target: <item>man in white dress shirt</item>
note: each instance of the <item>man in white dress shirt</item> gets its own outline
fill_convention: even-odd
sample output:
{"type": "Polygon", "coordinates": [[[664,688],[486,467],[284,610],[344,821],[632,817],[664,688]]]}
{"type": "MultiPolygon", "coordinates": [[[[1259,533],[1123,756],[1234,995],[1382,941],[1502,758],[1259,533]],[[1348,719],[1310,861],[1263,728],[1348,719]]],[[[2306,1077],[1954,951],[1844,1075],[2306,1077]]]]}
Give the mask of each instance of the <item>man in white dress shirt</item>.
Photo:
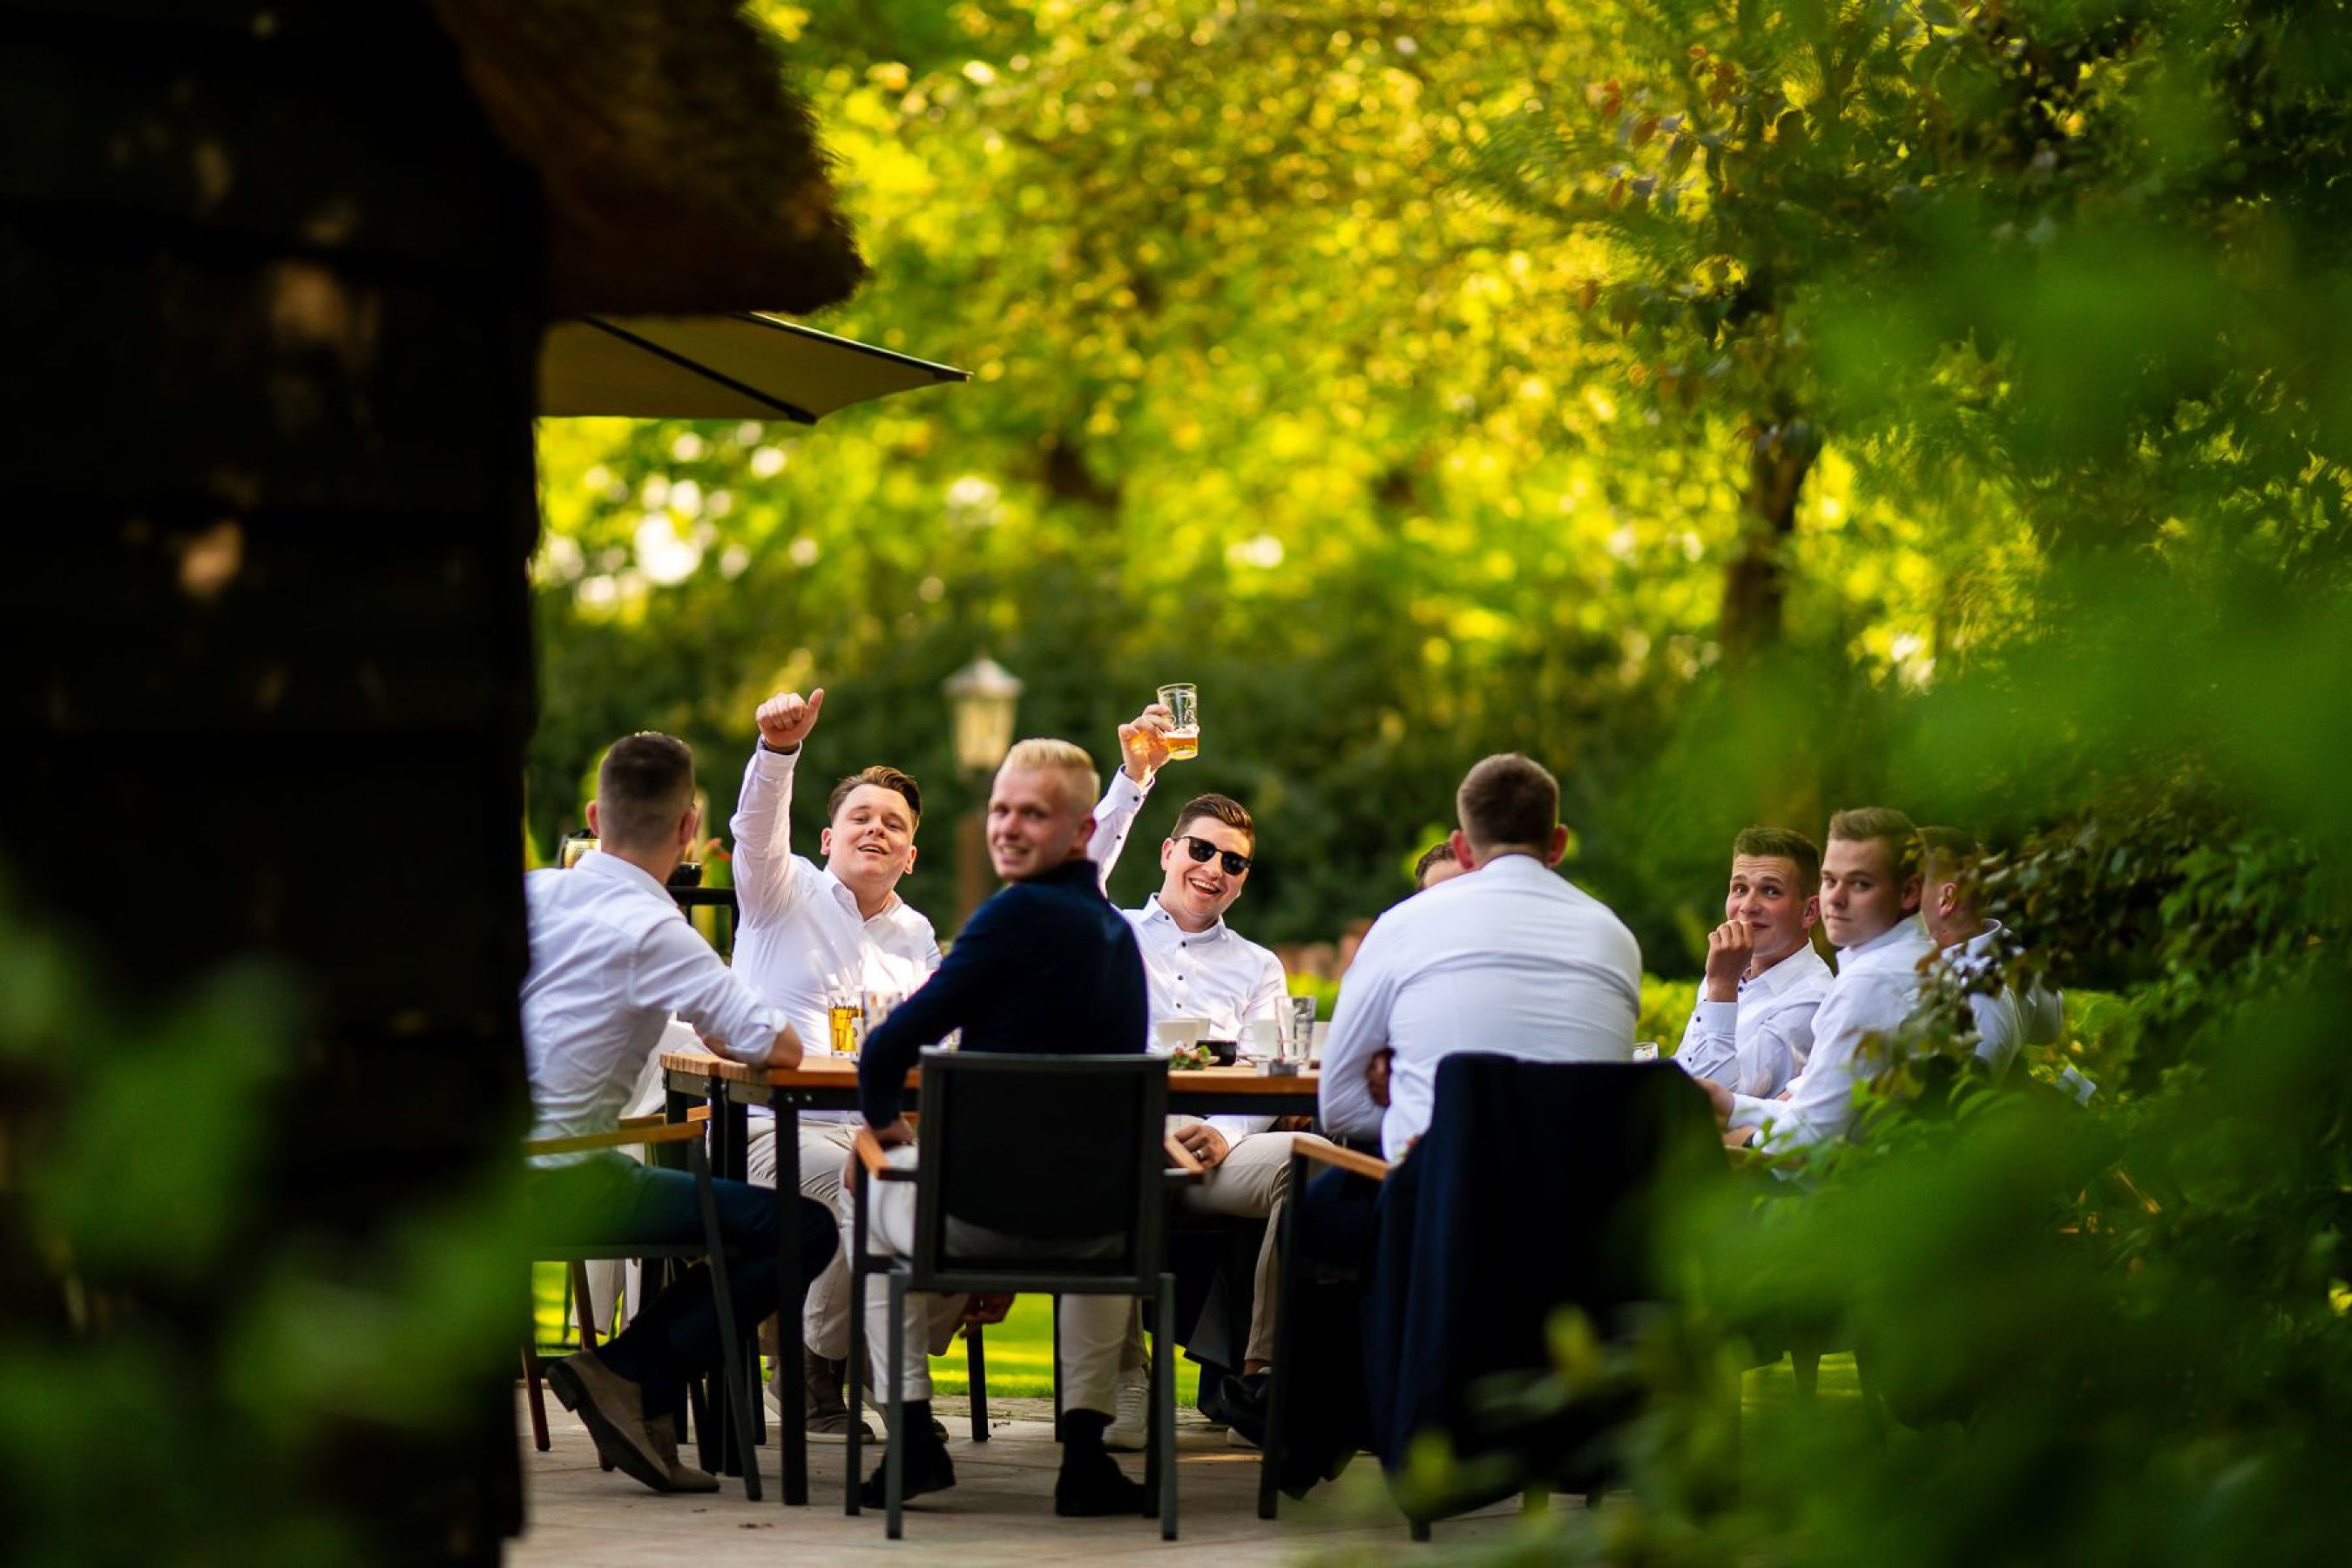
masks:
{"type": "MultiPolygon", "coordinates": [[[[688,922],[665,887],[699,826],[690,751],[670,736],[643,733],[616,742],[602,763],[587,820],[601,844],[571,868],[531,871],[525,877],[530,963],[520,996],[536,1140],[608,1132],[673,1014],[688,1021],[715,1047],[744,1062],[793,1065],[802,1053],[793,1025],[744,985],[688,922]]],[[[562,1402],[583,1417],[604,1458],[655,1490],[713,1491],[716,1479],[678,1461],[675,1420],[686,1382],[719,1365],[719,1331],[708,1269],[698,1268],[646,1304],[623,1332],[602,1347],[550,1364],[546,1378],[562,1402]]],[[[701,1241],[704,1234],[693,1177],[602,1151],[535,1156],[529,1188],[536,1237],[547,1243],[701,1241]]],[[[729,1283],[739,1321],[749,1325],[776,1310],[776,1207],[772,1195],[744,1183],[714,1182],[721,1231],[738,1258],[729,1283]]],[[[800,1241],[803,1268],[822,1269],[838,1240],[830,1212],[802,1203],[800,1241]]]]}
{"type": "Polygon", "coordinates": [[[1832,816],[1822,871],[1820,910],[1828,937],[1839,952],[1838,974],[1814,1014],[1812,1047],[1804,1069],[1777,1099],[1745,1095],[1706,1079],[1698,1079],[1734,1139],[1771,1153],[1842,1141],[1854,1119],[1853,1091],[1881,1065],[1869,1041],[1899,1026],[1917,1005],[1923,982],[1922,963],[1935,950],[1916,914],[1921,888],[1916,827],[1903,813],[1886,808],[1855,808],[1832,816]]]}
{"type": "Polygon", "coordinates": [[[1471,769],[1456,794],[1460,827],[1450,837],[1456,858],[1469,871],[1406,900],[1382,915],[1367,935],[1341,985],[1322,1064],[1319,1105],[1324,1131],[1336,1136],[1379,1138],[1389,1160],[1401,1159],[1429,1123],[1438,1064],[1454,1051],[1495,1052],[1530,1060],[1629,1061],[1638,1008],[1641,968],[1638,942],[1612,910],[1552,871],[1566,849],[1567,830],[1558,823],[1558,783],[1540,764],[1516,753],[1487,757],[1471,769]],[[1370,1094],[1366,1069],[1380,1051],[1391,1050],[1386,1112],[1370,1094]]]}
{"type": "MultiPolygon", "coordinates": [[[[778,693],[761,704],[754,716],[760,737],[746,769],[732,825],[739,924],[733,962],[738,974],[793,1023],[810,1057],[831,1056],[828,998],[869,992],[910,995],[938,966],[940,956],[932,924],[898,895],[898,885],[915,864],[921,795],[914,778],[894,768],[874,765],[841,780],[831,792],[819,865],[790,849],[790,805],[803,744],[818,722],[825,694],[821,687],[807,694],[778,693]]],[[[851,1300],[845,1255],[840,1253],[810,1287],[803,1317],[807,1434],[817,1440],[843,1441],[851,1416],[843,1401],[851,1300]]],[[[833,1211],[857,1120],[854,1112],[803,1111],[799,1114],[799,1183],[802,1194],[833,1211]]],[[[754,1184],[773,1187],[778,1166],[772,1117],[761,1111],[751,1123],[746,1173],[754,1184]]],[[[929,1347],[943,1352],[965,1312],[965,1297],[928,1298],[929,1347]]],[[[768,1397],[774,1404],[779,1379],[772,1379],[768,1397]]]]}
{"type": "MultiPolygon", "coordinates": [[[[1183,804],[1158,853],[1163,883],[1139,908],[1120,911],[1136,935],[1146,972],[1151,1022],[1201,1019],[1210,1038],[1239,1039],[1248,1023],[1280,1023],[1288,986],[1278,957],[1231,930],[1223,918],[1244,890],[1255,851],[1255,823],[1244,806],[1222,795],[1203,795],[1183,804]]],[[[1278,1278],[1276,1242],[1293,1144],[1304,1132],[1277,1129],[1276,1118],[1261,1116],[1171,1117],[1170,1131],[1208,1169],[1206,1179],[1185,1189],[1182,1203],[1203,1212],[1268,1221],[1254,1279],[1252,1315],[1238,1378],[1216,1392],[1251,1413],[1238,1427],[1249,1438],[1270,1374],[1278,1278]]],[[[1087,852],[1106,885],[1139,814],[1170,753],[1164,738],[1172,716],[1156,702],[1118,729],[1121,761],[1094,814],[1096,826],[1087,852]]],[[[1144,1445],[1146,1404],[1140,1378],[1130,1374],[1120,1393],[1120,1409],[1106,1442],[1112,1448],[1140,1449],[1144,1445]]],[[[1139,1325],[1130,1324],[1130,1350],[1140,1363],[1139,1325]]]]}
{"type": "Polygon", "coordinates": [[[1735,837],[1723,921],[1710,935],[1700,996],[1674,1059],[1690,1075],[1759,1099],[1777,1096],[1803,1067],[1811,1046],[1813,1016],[1834,976],[1810,940],[1819,911],[1820,849],[1805,836],[1782,828],[1751,826],[1735,837]]]}
{"type": "Polygon", "coordinates": [[[1973,984],[1979,975],[1997,971],[2008,957],[2000,951],[2004,927],[1981,914],[1979,879],[1984,857],[1983,847],[1964,830],[1935,826],[1920,830],[1923,876],[1922,919],[1942,956],[1941,963],[1965,985],[1977,1037],[1975,1053],[1997,1082],[2004,1076],[2021,1044],[2054,1044],[2062,1027],[2063,999],[2057,989],[2038,983],[2021,991],[2012,984],[1981,990],[1973,984]]]}

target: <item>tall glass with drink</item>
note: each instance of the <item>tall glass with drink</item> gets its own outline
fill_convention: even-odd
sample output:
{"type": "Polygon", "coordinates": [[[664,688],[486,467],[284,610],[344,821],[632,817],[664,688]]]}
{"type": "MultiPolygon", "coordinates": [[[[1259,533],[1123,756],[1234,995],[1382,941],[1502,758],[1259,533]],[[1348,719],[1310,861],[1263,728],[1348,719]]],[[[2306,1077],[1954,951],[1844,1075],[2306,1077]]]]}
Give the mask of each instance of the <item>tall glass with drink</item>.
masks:
{"type": "Polygon", "coordinates": [[[855,1058],[858,1053],[861,1037],[862,1014],[858,994],[850,991],[835,990],[828,995],[829,1049],[835,1057],[855,1058]]]}
{"type": "Polygon", "coordinates": [[[1171,725],[1163,739],[1171,760],[1183,760],[1194,757],[1198,753],[1200,737],[1196,686],[1192,683],[1174,683],[1158,688],[1159,701],[1170,710],[1171,725]]]}
{"type": "Polygon", "coordinates": [[[1316,998],[1310,995],[1289,998],[1289,1024],[1285,1047],[1285,1059],[1302,1068],[1308,1064],[1312,1056],[1317,1007],[1316,998]]]}

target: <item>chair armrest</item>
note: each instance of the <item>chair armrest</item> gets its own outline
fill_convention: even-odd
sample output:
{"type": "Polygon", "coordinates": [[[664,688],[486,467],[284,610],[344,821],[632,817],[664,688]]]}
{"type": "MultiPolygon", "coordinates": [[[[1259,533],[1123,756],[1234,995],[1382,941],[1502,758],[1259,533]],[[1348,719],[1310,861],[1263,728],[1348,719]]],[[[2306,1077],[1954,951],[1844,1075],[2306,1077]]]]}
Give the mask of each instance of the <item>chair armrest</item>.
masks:
{"type": "MultiPolygon", "coordinates": [[[[659,1127],[669,1124],[665,1113],[655,1112],[641,1116],[621,1118],[617,1125],[622,1129],[641,1129],[659,1127]]],[[[689,1107],[683,1120],[688,1122],[706,1122],[709,1117],[711,1108],[707,1104],[689,1107]]]]}
{"type": "Polygon", "coordinates": [[[859,1127],[855,1133],[853,1146],[856,1156],[871,1179],[884,1181],[907,1181],[914,1179],[915,1172],[889,1165],[883,1147],[869,1127],[859,1127]]]}
{"type": "Polygon", "coordinates": [[[1331,1143],[1300,1141],[1293,1144],[1293,1152],[1297,1157],[1375,1181],[1383,1180],[1392,1167],[1385,1162],[1331,1143]]]}
{"type": "Polygon", "coordinates": [[[620,1128],[609,1132],[528,1141],[522,1145],[525,1156],[531,1156],[586,1152],[639,1145],[650,1146],[698,1142],[705,1136],[705,1129],[698,1121],[692,1121],[647,1128],[620,1128]]]}
{"type": "Polygon", "coordinates": [[[1187,1181],[1199,1180],[1206,1175],[1206,1167],[1171,1134],[1163,1136],[1163,1147],[1169,1158],[1171,1176],[1187,1181]]]}

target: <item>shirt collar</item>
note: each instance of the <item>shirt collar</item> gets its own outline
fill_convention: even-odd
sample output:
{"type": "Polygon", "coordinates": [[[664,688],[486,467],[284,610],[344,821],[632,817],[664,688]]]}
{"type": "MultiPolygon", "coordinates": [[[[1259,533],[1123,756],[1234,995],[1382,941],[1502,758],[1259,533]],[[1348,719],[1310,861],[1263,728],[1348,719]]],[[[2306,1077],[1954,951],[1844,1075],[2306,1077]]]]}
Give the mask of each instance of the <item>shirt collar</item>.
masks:
{"type": "Polygon", "coordinates": [[[1753,990],[1768,994],[1775,994],[1784,987],[1807,978],[1817,970],[1826,973],[1826,966],[1809,940],[1765,971],[1740,983],[1742,991],[1753,990]]]}
{"type": "Polygon", "coordinates": [[[1524,879],[1539,877],[1558,880],[1555,873],[1534,856],[1522,852],[1513,852],[1499,856],[1475,868],[1479,875],[1499,874],[1524,879]]]}
{"type": "Polygon", "coordinates": [[[573,871],[586,871],[599,879],[643,891],[652,892],[674,906],[667,889],[643,868],[622,858],[601,850],[584,853],[572,868],[573,871]]]}
{"type": "Polygon", "coordinates": [[[1839,950],[1842,961],[1849,962],[1874,955],[1895,952],[1906,946],[1933,945],[1925,935],[1924,927],[1916,915],[1904,917],[1880,935],[1862,943],[1839,950]]]}
{"type": "MultiPolygon", "coordinates": [[[[829,865],[816,864],[815,868],[832,896],[863,923],[869,919],[859,911],[855,893],[831,869],[829,865]]],[[[882,920],[894,915],[904,907],[904,902],[894,889],[887,903],[870,920],[882,920]]]]}
{"type": "Polygon", "coordinates": [[[1141,912],[1148,922],[1163,922],[1174,930],[1185,940],[1221,940],[1228,934],[1228,928],[1221,917],[1201,931],[1189,931],[1181,927],[1154,893],[1149,896],[1141,912]]]}

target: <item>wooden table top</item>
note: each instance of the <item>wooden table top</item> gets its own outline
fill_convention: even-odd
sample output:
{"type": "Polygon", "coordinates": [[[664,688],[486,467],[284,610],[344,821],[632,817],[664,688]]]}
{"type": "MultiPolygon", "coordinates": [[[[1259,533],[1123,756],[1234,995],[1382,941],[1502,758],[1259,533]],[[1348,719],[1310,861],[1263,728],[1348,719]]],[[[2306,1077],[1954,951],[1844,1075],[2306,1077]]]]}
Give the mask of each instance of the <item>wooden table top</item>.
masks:
{"type": "MultiPolygon", "coordinates": [[[[748,1064],[698,1051],[663,1052],[660,1060],[665,1072],[689,1072],[725,1080],[789,1089],[846,1089],[856,1086],[856,1058],[822,1057],[806,1058],[798,1068],[776,1068],[748,1064]]],[[[1170,1071],[1171,1092],[1214,1093],[1223,1096],[1262,1095],[1271,1100],[1293,1100],[1315,1095],[1320,1077],[1312,1068],[1293,1076],[1266,1076],[1251,1066],[1170,1071]]],[[[910,1071],[908,1084],[914,1086],[918,1075],[910,1071]]]]}

